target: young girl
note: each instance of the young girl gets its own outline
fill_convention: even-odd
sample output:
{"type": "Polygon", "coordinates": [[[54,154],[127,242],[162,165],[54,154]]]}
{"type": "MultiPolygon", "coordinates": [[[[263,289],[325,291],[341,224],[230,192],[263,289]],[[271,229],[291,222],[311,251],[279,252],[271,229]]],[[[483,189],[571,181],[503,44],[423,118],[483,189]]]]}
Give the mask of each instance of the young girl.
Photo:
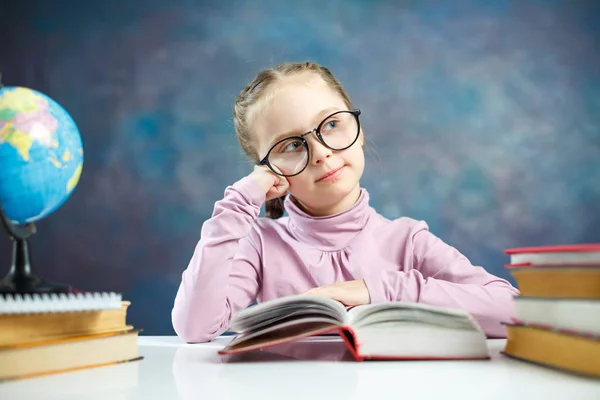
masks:
{"type": "Polygon", "coordinates": [[[233,314],[256,300],[260,302],[284,296],[305,293],[330,297],[348,306],[381,302],[408,301],[466,310],[474,316],[489,337],[502,337],[506,332],[501,322],[510,320],[513,310],[513,297],[519,292],[506,281],[488,273],[481,267],[472,265],[464,255],[429,232],[427,223],[404,217],[389,221],[369,206],[369,193],[359,185],[364,166],[363,137],[359,115],[341,85],[326,68],[312,63],[286,63],[261,73],[241,91],[234,108],[235,129],[242,148],[257,165],[252,173],[226,188],[223,199],[215,203],[213,216],[202,225],[201,236],[189,265],[183,274],[172,312],[172,323],[177,334],[187,342],[207,342],[227,330],[233,314]],[[268,219],[257,217],[264,203],[268,219]],[[285,208],[289,216],[281,217],[285,208]]]}

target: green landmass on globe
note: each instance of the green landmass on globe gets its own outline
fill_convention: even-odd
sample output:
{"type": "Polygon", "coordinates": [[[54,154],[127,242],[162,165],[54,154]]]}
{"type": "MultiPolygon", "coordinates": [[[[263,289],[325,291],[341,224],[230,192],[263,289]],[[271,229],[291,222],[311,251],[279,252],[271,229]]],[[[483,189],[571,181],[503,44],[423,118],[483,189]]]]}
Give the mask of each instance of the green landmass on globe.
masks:
{"type": "Polygon", "coordinates": [[[56,102],[44,94],[31,89],[20,87],[0,87],[0,166],[0,205],[4,214],[8,220],[16,224],[23,224],[40,220],[55,211],[69,198],[79,181],[83,166],[83,148],[79,130],[70,115],[56,102]]]}

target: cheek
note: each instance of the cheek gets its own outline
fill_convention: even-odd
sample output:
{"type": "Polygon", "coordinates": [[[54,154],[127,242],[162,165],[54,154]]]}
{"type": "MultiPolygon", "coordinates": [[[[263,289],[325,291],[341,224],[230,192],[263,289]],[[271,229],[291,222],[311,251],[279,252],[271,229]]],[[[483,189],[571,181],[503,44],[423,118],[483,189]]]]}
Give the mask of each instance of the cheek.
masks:
{"type": "Polygon", "coordinates": [[[357,144],[356,144],[351,148],[343,154],[343,159],[344,158],[346,162],[350,163],[355,169],[362,169],[364,165],[364,155],[363,148],[357,144]]]}
{"type": "Polygon", "coordinates": [[[309,186],[312,181],[309,177],[308,170],[305,170],[300,174],[296,176],[287,178],[289,185],[289,192],[293,194],[300,193],[304,191],[309,186]]]}

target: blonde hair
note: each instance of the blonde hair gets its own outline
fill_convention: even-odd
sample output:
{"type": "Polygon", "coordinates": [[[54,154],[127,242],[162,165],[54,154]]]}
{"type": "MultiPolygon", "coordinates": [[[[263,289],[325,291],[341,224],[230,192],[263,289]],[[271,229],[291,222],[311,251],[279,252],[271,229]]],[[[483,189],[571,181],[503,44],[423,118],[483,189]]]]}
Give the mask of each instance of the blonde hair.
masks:
{"type": "MultiPolygon", "coordinates": [[[[251,107],[264,98],[273,87],[284,78],[308,72],[314,73],[321,77],[327,85],[342,97],[349,110],[353,108],[350,98],[340,83],[327,68],[312,62],[305,62],[299,63],[287,62],[259,72],[251,82],[246,85],[235,100],[233,113],[236,136],[243,150],[252,161],[259,163],[259,156],[253,145],[251,129],[250,112],[251,107]]],[[[267,217],[276,219],[282,216],[284,212],[283,197],[266,201],[265,208],[267,217]]]]}

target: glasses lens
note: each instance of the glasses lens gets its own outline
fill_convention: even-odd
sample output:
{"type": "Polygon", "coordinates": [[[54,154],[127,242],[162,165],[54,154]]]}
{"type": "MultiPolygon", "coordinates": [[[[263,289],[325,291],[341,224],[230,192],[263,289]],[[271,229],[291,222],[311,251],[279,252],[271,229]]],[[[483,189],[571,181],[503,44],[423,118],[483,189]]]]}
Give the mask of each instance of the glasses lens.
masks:
{"type": "Polygon", "coordinates": [[[297,174],[303,170],[308,165],[308,151],[303,141],[298,138],[289,138],[275,145],[269,154],[268,160],[272,167],[277,170],[281,175],[290,176],[297,174]]]}
{"type": "Polygon", "coordinates": [[[359,127],[356,116],[349,112],[339,112],[327,118],[320,126],[320,132],[324,142],[332,149],[342,150],[352,145],[356,140],[359,134],[359,127]]]}

